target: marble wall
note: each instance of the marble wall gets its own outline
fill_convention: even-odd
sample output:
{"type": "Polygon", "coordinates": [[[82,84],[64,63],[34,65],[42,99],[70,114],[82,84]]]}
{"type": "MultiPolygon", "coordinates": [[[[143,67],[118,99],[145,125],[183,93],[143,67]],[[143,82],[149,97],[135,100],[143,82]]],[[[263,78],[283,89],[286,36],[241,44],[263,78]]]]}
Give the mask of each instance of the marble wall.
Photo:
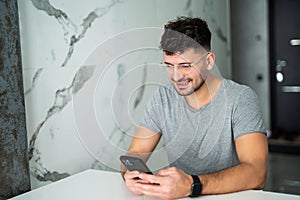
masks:
{"type": "MultiPolygon", "coordinates": [[[[119,165],[118,156],[124,153],[143,114],[143,109],[148,99],[157,86],[167,83],[166,76],[158,64],[162,59],[162,54],[158,47],[163,25],[169,20],[173,19],[180,15],[201,17],[207,20],[213,34],[212,47],[217,56],[216,63],[224,77],[231,77],[228,8],[228,0],[91,0],[83,1],[63,0],[18,0],[19,10],[23,69],[29,151],[30,167],[32,189],[60,179],[89,168],[105,170],[118,170],[119,165]]],[[[164,156],[163,144],[160,145],[150,161],[150,167],[154,170],[165,166],[167,162],[164,156]]]]}

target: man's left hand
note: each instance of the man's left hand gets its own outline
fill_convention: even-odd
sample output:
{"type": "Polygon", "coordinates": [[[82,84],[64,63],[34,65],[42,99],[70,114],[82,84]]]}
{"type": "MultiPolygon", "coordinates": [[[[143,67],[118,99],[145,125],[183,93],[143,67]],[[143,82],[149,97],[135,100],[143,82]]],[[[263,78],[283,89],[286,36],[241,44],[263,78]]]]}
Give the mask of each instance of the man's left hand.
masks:
{"type": "Polygon", "coordinates": [[[137,183],[135,184],[135,188],[141,193],[145,195],[166,200],[180,198],[190,195],[190,189],[193,182],[192,176],[185,173],[179,169],[175,167],[165,169],[161,170],[154,175],[142,173],[139,176],[139,178],[150,183],[151,184],[137,183]]]}

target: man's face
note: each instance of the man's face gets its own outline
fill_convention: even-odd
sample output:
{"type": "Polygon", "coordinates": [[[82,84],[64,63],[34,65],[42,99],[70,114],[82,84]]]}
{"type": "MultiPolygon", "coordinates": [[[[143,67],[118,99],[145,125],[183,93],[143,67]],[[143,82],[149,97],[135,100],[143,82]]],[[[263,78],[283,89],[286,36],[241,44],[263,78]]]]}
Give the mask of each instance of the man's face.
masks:
{"type": "Polygon", "coordinates": [[[167,55],[164,51],[164,62],[168,66],[166,70],[171,83],[172,83],[179,95],[186,96],[190,95],[198,90],[204,83],[208,72],[207,68],[208,64],[207,60],[209,56],[209,53],[201,51],[196,51],[192,48],[190,48],[179,54],[167,55]]]}

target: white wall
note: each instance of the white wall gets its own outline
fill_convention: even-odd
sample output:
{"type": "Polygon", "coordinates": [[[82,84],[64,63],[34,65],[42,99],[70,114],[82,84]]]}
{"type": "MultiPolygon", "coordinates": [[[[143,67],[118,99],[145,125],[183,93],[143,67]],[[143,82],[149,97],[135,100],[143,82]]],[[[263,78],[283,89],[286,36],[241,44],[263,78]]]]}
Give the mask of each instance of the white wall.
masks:
{"type": "MultiPolygon", "coordinates": [[[[27,125],[30,155],[30,164],[32,189],[89,168],[112,170],[119,168],[118,156],[127,149],[133,133],[142,115],[144,106],[152,92],[159,84],[166,84],[165,74],[157,66],[162,57],[158,45],[161,29],[168,20],[173,19],[180,15],[201,17],[207,20],[213,34],[212,47],[217,56],[217,64],[224,77],[230,77],[231,73],[230,62],[230,44],[228,20],[228,0],[127,0],[122,1],[114,0],[89,0],[85,1],[59,0],[42,1],[34,0],[18,0],[20,18],[22,55],[27,125]]],[[[152,157],[151,166],[155,169],[164,166],[167,162],[161,154],[161,147],[156,151],[158,156],[152,157]]]]}

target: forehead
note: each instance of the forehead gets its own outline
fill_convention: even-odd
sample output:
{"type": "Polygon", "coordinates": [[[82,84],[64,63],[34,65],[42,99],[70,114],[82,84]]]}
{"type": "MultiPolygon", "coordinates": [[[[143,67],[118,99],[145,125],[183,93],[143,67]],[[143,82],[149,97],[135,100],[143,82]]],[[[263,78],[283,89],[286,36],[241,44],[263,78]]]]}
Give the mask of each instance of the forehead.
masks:
{"type": "Polygon", "coordinates": [[[193,48],[188,48],[190,49],[187,49],[181,53],[176,53],[171,55],[167,55],[164,51],[164,61],[170,63],[175,64],[187,62],[192,62],[196,60],[201,56],[201,51],[193,48]]]}

